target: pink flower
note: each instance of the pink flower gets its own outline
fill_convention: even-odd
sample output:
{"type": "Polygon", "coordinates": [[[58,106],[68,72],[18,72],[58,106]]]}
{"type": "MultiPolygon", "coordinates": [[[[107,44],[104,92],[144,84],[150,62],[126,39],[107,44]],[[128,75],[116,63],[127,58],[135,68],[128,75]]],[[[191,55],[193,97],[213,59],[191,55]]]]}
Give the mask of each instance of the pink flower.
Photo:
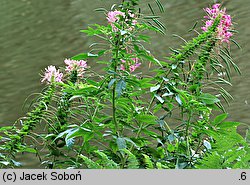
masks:
{"type": "MultiPolygon", "coordinates": [[[[132,58],[133,63],[129,62],[128,63],[130,73],[134,72],[139,66],[140,68],[141,63],[138,63],[139,59],[137,58],[132,58]]],[[[126,61],[122,59],[121,58],[121,62],[124,63],[120,65],[120,70],[125,71],[126,70],[125,65],[126,61]]]]}
{"type": "Polygon", "coordinates": [[[214,9],[218,9],[222,6],[219,4],[215,4],[211,7],[214,9]]]}
{"type": "Polygon", "coordinates": [[[109,24],[111,25],[114,32],[117,32],[118,30],[114,24],[116,22],[120,20],[120,17],[118,16],[125,17],[125,13],[120,11],[114,10],[116,11],[112,11],[108,12],[107,19],[109,24]]]}
{"type": "Polygon", "coordinates": [[[219,15],[221,16],[221,20],[217,28],[217,39],[218,39],[222,42],[230,43],[229,42],[230,38],[233,34],[230,31],[232,24],[231,16],[227,14],[226,13],[226,8],[222,9],[222,10],[220,9],[221,5],[219,4],[214,4],[212,7],[212,9],[208,8],[203,9],[207,12],[207,16],[203,17],[206,19],[207,19],[205,26],[204,26],[200,28],[204,31],[208,31],[209,28],[213,25],[214,21],[219,15]]]}
{"type": "Polygon", "coordinates": [[[137,20],[132,20],[132,24],[134,27],[137,23],[137,20]]]}
{"type": "Polygon", "coordinates": [[[47,66],[49,67],[45,68],[45,72],[42,81],[41,79],[42,84],[44,81],[47,81],[48,85],[49,83],[58,82],[62,82],[63,74],[64,73],[60,73],[59,70],[56,69],[56,67],[51,65],[52,66],[47,66]]]}
{"type": "Polygon", "coordinates": [[[70,72],[77,71],[77,76],[83,76],[83,74],[84,74],[87,67],[87,62],[83,60],[79,60],[65,59],[64,61],[66,65],[67,65],[65,70],[66,72],[70,72]]]}
{"type": "Polygon", "coordinates": [[[122,64],[121,63],[120,70],[125,71],[126,70],[124,65],[122,64]]]}
{"type": "Polygon", "coordinates": [[[108,14],[107,19],[109,23],[113,23],[119,20],[120,19],[119,16],[125,17],[125,13],[120,11],[114,10],[116,11],[112,11],[108,12],[108,14]]]}
{"type": "Polygon", "coordinates": [[[130,72],[134,72],[139,66],[140,68],[141,63],[136,63],[130,66],[130,72]]]}

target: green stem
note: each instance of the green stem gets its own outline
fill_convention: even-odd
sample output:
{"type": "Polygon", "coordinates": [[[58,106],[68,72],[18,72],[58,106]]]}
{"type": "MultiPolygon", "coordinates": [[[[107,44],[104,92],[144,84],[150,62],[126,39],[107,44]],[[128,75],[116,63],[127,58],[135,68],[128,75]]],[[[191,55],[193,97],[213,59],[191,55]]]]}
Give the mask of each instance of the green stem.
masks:
{"type": "Polygon", "coordinates": [[[118,128],[119,130],[118,123],[116,117],[116,106],[115,97],[116,95],[115,88],[114,86],[112,93],[112,108],[113,116],[113,120],[115,127],[115,131],[117,134],[118,135],[119,135],[118,128]]]}
{"type": "Polygon", "coordinates": [[[190,112],[189,114],[188,117],[189,115],[186,125],[186,131],[185,135],[186,133],[186,138],[187,152],[187,156],[190,156],[190,152],[189,137],[189,131],[190,123],[192,115],[190,112]]]}
{"type": "MultiPolygon", "coordinates": [[[[117,121],[116,112],[116,82],[115,82],[113,87],[112,94],[112,106],[113,120],[115,127],[115,131],[118,136],[119,136],[119,126],[117,121]]],[[[118,39],[117,41],[115,50],[114,63],[114,70],[115,74],[113,75],[113,79],[117,78],[116,77],[116,74],[117,70],[118,60],[120,45],[120,34],[118,35],[118,39]]]]}

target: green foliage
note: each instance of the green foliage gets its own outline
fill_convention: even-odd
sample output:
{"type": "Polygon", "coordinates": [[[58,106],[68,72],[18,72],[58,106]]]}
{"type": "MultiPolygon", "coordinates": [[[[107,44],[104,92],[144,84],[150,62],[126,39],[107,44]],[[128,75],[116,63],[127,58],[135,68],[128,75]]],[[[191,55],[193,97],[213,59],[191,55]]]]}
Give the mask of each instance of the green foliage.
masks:
{"type": "Polygon", "coordinates": [[[212,139],[212,152],[206,153],[203,159],[198,162],[201,162],[197,164],[197,168],[218,169],[236,169],[240,168],[241,169],[245,168],[250,169],[250,150],[249,145],[243,137],[237,133],[236,129],[239,123],[235,122],[221,122],[221,118],[225,115],[221,115],[216,117],[214,123],[217,124],[217,129],[211,133],[212,139]]]}
{"type": "Polygon", "coordinates": [[[97,151],[94,152],[99,156],[97,156],[98,160],[94,161],[85,156],[81,154],[79,157],[79,158],[83,160],[84,164],[88,167],[86,168],[95,169],[103,169],[101,168],[110,169],[117,169],[119,168],[118,164],[116,164],[113,160],[109,159],[107,155],[106,154],[102,152],[97,150],[97,151]]]}
{"type": "Polygon", "coordinates": [[[148,155],[144,154],[143,153],[144,158],[144,162],[146,166],[147,169],[154,169],[154,167],[153,163],[151,159],[148,155]]]}
{"type": "Polygon", "coordinates": [[[128,150],[126,149],[121,150],[126,154],[128,155],[127,159],[127,163],[126,168],[131,169],[138,169],[139,167],[139,163],[137,157],[132,153],[128,150]]]}
{"type": "MultiPolygon", "coordinates": [[[[216,36],[218,26],[221,20],[219,15],[208,30],[199,34],[178,49],[171,49],[172,54],[164,61],[160,61],[142,44],[150,41],[150,37],[146,35],[147,31],[154,31],[165,34],[166,27],[160,20],[160,16],[156,15],[157,11],[164,13],[164,8],[160,1],[156,0],[151,4],[147,4],[152,14],[144,15],[137,6],[140,0],[129,0],[113,6],[111,11],[116,10],[120,13],[106,25],[93,24],[81,32],[98,38],[96,43],[91,44],[91,52],[81,53],[71,58],[76,62],[90,59],[105,66],[101,75],[87,67],[81,77],[75,63],[72,71],[67,70],[63,82],[50,82],[47,88],[37,100],[33,110],[27,113],[27,117],[22,120],[21,129],[16,125],[0,128],[0,164],[1,168],[21,166],[15,159],[16,154],[27,152],[35,154],[46,168],[79,168],[102,169],[136,169],[140,168],[155,169],[232,168],[249,168],[250,157],[249,146],[249,131],[245,139],[237,132],[238,122],[226,122],[227,114],[222,103],[222,98],[228,103],[233,98],[225,89],[225,85],[233,86],[230,82],[231,68],[240,74],[240,70],[231,56],[230,49],[221,45],[216,36]],[[147,75],[140,72],[139,65],[150,65],[153,69],[147,75]],[[43,131],[39,131],[35,126],[40,123],[43,131]],[[42,148],[36,147],[37,143],[41,144],[42,148]],[[41,155],[41,148],[46,149],[41,155]]],[[[102,8],[96,10],[108,16],[108,11],[102,8]]]]}

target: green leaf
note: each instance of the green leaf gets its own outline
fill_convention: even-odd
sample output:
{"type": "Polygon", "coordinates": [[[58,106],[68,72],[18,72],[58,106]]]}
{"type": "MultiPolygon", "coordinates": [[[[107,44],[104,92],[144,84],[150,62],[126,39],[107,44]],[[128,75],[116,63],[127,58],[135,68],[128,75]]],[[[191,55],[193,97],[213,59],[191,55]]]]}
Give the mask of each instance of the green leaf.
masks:
{"type": "Polygon", "coordinates": [[[10,162],[6,161],[0,161],[0,164],[2,164],[6,166],[7,166],[11,163],[10,162]]]}
{"type": "Polygon", "coordinates": [[[78,157],[82,159],[89,169],[101,169],[102,167],[96,162],[95,162],[87,157],[81,154],[78,156],[78,157]]]}
{"type": "Polygon", "coordinates": [[[241,123],[239,122],[224,122],[222,123],[218,126],[222,129],[231,128],[239,126],[241,123]]]}
{"type": "Polygon", "coordinates": [[[86,132],[83,137],[84,139],[84,143],[88,142],[90,139],[94,137],[94,133],[92,132],[86,132]]]}
{"type": "Polygon", "coordinates": [[[206,148],[207,150],[211,150],[212,148],[210,142],[209,142],[205,140],[204,139],[203,144],[206,148]]]}
{"type": "Polygon", "coordinates": [[[108,85],[109,90],[113,85],[117,79],[111,79],[111,80],[108,85]]]}
{"type": "Polygon", "coordinates": [[[153,86],[154,85],[150,83],[152,80],[152,78],[144,78],[139,81],[141,89],[142,88],[143,89],[148,88],[153,86]]]}
{"type": "Polygon", "coordinates": [[[123,92],[124,89],[125,91],[126,87],[126,82],[122,79],[120,79],[117,83],[116,87],[117,97],[120,97],[123,92]]]}
{"type": "Polygon", "coordinates": [[[160,0],[156,0],[156,3],[161,13],[164,13],[164,8],[160,0]]]}
{"type": "Polygon", "coordinates": [[[144,157],[144,163],[146,164],[146,168],[149,169],[153,169],[154,167],[153,163],[151,159],[148,155],[144,154],[142,154],[144,157]]]}
{"type": "Polygon", "coordinates": [[[116,140],[116,142],[119,150],[120,149],[125,149],[127,147],[126,144],[126,140],[124,138],[118,137],[116,140]]]}
{"type": "Polygon", "coordinates": [[[211,122],[215,125],[217,125],[226,119],[228,115],[227,113],[224,113],[219,115],[213,120],[215,121],[211,122]]]}
{"type": "Polygon", "coordinates": [[[166,30],[166,28],[164,24],[158,20],[157,19],[152,19],[154,23],[155,22],[156,25],[163,30],[166,30]]]}
{"type": "Polygon", "coordinates": [[[91,130],[81,127],[79,127],[75,129],[71,129],[71,131],[67,134],[65,139],[67,143],[67,140],[73,138],[78,137],[80,137],[78,136],[83,137],[86,132],[91,132],[91,130]]]}
{"type": "Polygon", "coordinates": [[[175,94],[171,92],[170,92],[166,93],[165,92],[162,96],[162,97],[171,96],[175,94]]]}
{"type": "Polygon", "coordinates": [[[177,160],[178,162],[176,164],[176,169],[183,169],[187,167],[188,165],[188,163],[186,162],[181,162],[180,164],[179,160],[177,160]]]}
{"type": "Polygon", "coordinates": [[[179,105],[182,106],[182,100],[181,100],[179,95],[178,94],[175,98],[179,105]]]}
{"type": "Polygon", "coordinates": [[[167,149],[169,152],[174,152],[175,151],[175,147],[171,144],[168,144],[167,149]]]}
{"type": "Polygon", "coordinates": [[[14,165],[14,166],[18,167],[22,166],[22,163],[16,161],[12,159],[11,160],[14,165]]]}
{"type": "Polygon", "coordinates": [[[69,138],[71,139],[66,139],[66,145],[70,150],[72,148],[75,142],[75,139],[73,138],[69,138]]]}
{"type": "Polygon", "coordinates": [[[37,150],[36,149],[27,147],[27,148],[24,149],[23,152],[36,153],[37,153],[37,150]]]}
{"type": "Polygon", "coordinates": [[[198,98],[204,103],[208,105],[209,105],[220,102],[220,100],[218,98],[211,94],[207,93],[202,93],[204,94],[201,94],[198,98]]]}
{"type": "Polygon", "coordinates": [[[7,127],[2,127],[0,128],[0,132],[9,130],[13,129],[13,126],[5,126],[7,127]]]}
{"type": "Polygon", "coordinates": [[[158,60],[152,56],[151,56],[144,54],[140,54],[141,57],[145,58],[145,59],[150,61],[154,63],[160,65],[158,66],[162,67],[162,65],[159,60],[158,60]]]}
{"type": "Polygon", "coordinates": [[[150,38],[152,37],[144,35],[139,35],[138,38],[138,40],[142,40],[146,42],[150,42],[150,38]]]}
{"type": "Polygon", "coordinates": [[[164,99],[160,96],[157,94],[155,94],[154,97],[156,97],[160,102],[161,103],[163,104],[164,103],[164,99]]]}
{"type": "Polygon", "coordinates": [[[138,169],[139,167],[139,163],[135,155],[130,152],[129,150],[125,149],[121,150],[128,155],[128,157],[127,162],[128,160],[127,164],[127,168],[130,169],[138,169]]]}
{"type": "Polygon", "coordinates": [[[145,114],[145,115],[140,114],[136,116],[136,119],[141,122],[152,124],[158,123],[156,122],[157,118],[158,117],[151,115],[145,114]]]}
{"type": "Polygon", "coordinates": [[[100,160],[104,167],[104,168],[109,169],[117,169],[119,168],[118,164],[113,161],[113,160],[108,158],[108,156],[104,153],[100,151],[95,151],[95,153],[99,155],[101,159],[102,160],[100,160]]]}
{"type": "Polygon", "coordinates": [[[107,12],[109,11],[104,8],[98,8],[93,11],[102,12],[107,12]]]}
{"type": "Polygon", "coordinates": [[[189,32],[193,31],[196,27],[198,23],[198,21],[196,21],[194,25],[193,25],[191,29],[188,30],[188,32],[189,32]]]}
{"type": "Polygon", "coordinates": [[[230,39],[230,41],[231,41],[240,49],[242,49],[238,42],[233,39],[230,39]]]}
{"type": "Polygon", "coordinates": [[[99,56],[100,55],[89,53],[81,53],[79,54],[70,58],[74,59],[72,60],[86,60],[88,58],[95,58],[99,56]]]}
{"type": "Polygon", "coordinates": [[[160,87],[160,85],[155,86],[150,88],[150,92],[152,92],[157,91],[160,87]]]}
{"type": "Polygon", "coordinates": [[[155,13],[151,5],[151,4],[148,3],[148,5],[153,15],[155,15],[155,13]]]}
{"type": "Polygon", "coordinates": [[[126,141],[130,143],[137,148],[139,148],[134,141],[133,141],[129,138],[124,138],[126,141]]]}

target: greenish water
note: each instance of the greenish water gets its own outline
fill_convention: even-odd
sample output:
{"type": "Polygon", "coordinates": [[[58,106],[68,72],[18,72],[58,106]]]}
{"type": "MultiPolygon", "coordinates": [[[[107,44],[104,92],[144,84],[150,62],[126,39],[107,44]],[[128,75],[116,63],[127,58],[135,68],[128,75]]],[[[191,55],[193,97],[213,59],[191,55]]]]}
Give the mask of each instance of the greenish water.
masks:
{"type": "MultiPolygon", "coordinates": [[[[26,105],[22,111],[23,101],[32,93],[39,92],[43,87],[40,83],[40,78],[39,73],[47,66],[52,64],[58,66],[62,66],[64,58],[70,57],[81,52],[85,52],[89,50],[88,46],[92,43],[93,38],[88,38],[78,30],[86,28],[91,23],[107,24],[103,13],[94,12],[93,9],[101,7],[109,8],[113,3],[117,3],[120,1],[110,0],[0,0],[0,80],[0,125],[10,125],[18,118],[25,115],[26,105]]],[[[244,50],[238,50],[232,44],[232,52],[236,62],[240,67],[242,71],[242,76],[238,76],[233,73],[232,84],[234,86],[228,89],[235,99],[227,109],[230,114],[229,119],[246,123],[250,125],[250,116],[249,112],[250,104],[250,75],[249,71],[250,67],[250,47],[249,43],[250,39],[250,25],[249,21],[250,15],[250,0],[239,0],[235,1],[225,0],[224,2],[229,12],[237,23],[236,28],[241,33],[235,36],[244,50]]],[[[181,40],[172,36],[172,34],[178,34],[187,39],[191,38],[195,34],[186,32],[198,20],[201,24],[201,19],[204,14],[202,9],[209,4],[213,4],[213,0],[161,0],[165,8],[165,12],[162,16],[162,21],[167,25],[167,36],[162,36],[158,34],[151,33],[152,38],[152,53],[160,58],[168,55],[169,51],[168,47],[178,47],[182,42],[181,40]]],[[[26,166],[30,166],[35,165],[32,160],[28,160],[28,155],[25,160],[26,166]]],[[[148,2],[153,2],[153,0],[142,0],[142,5],[145,10],[148,2]]],[[[100,70],[94,63],[89,63],[93,69],[100,70]]],[[[146,64],[143,69],[147,68],[146,64]]]]}

